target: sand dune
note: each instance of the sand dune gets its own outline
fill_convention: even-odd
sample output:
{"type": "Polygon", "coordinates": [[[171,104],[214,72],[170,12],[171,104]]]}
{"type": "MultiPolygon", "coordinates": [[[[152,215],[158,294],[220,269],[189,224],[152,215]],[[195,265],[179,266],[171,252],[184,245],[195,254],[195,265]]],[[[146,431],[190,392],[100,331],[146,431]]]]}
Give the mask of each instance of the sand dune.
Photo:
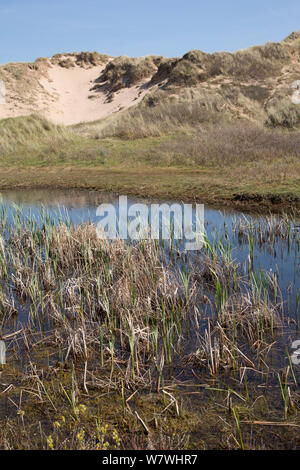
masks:
{"type": "Polygon", "coordinates": [[[143,86],[146,80],[139,84],[129,88],[124,88],[115,93],[112,100],[108,100],[108,91],[104,84],[96,89],[92,89],[104,69],[106,64],[85,68],[77,65],[67,68],[53,64],[48,60],[45,70],[37,76],[36,71],[29,75],[29,82],[31,79],[32,89],[26,94],[15,88],[7,87],[7,95],[6,104],[0,104],[0,119],[37,113],[58,124],[70,125],[82,122],[91,122],[105,117],[138,103],[144,96],[146,92],[143,86]]]}
{"type": "Polygon", "coordinates": [[[95,52],[68,53],[56,54],[51,58],[39,58],[33,63],[11,63],[0,66],[0,80],[4,83],[6,90],[6,104],[0,104],[0,119],[35,113],[42,115],[55,123],[69,125],[101,119],[137,104],[150,90],[154,95],[148,99],[148,104],[152,106],[165,101],[171,104],[174,97],[185,104],[184,111],[185,115],[191,115],[191,106],[198,106],[206,115],[205,119],[210,120],[212,115],[219,113],[231,119],[246,119],[274,126],[293,127],[300,121],[298,81],[300,70],[300,31],[291,35],[280,43],[269,43],[233,53],[226,52],[210,54],[197,50],[190,51],[181,58],[164,58],[160,56],[152,56],[133,58],[122,56],[115,58],[95,52]]]}
{"type": "Polygon", "coordinates": [[[103,118],[123,108],[127,108],[138,102],[143,98],[145,91],[140,86],[123,89],[116,93],[112,102],[108,102],[104,85],[103,89],[91,90],[97,79],[105,67],[101,66],[86,69],[79,67],[67,69],[57,66],[53,66],[49,69],[48,78],[43,77],[40,81],[41,84],[51,98],[42,112],[47,118],[56,123],[69,125],[81,122],[88,122],[103,118]]]}

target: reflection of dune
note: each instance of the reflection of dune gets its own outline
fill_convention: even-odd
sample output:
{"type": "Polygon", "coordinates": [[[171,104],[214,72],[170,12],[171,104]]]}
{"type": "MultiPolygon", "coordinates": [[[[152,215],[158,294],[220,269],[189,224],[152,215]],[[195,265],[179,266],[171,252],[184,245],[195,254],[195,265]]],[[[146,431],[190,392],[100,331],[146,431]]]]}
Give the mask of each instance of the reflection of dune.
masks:
{"type": "Polygon", "coordinates": [[[8,202],[18,204],[38,205],[51,206],[63,206],[70,208],[90,207],[95,208],[102,203],[113,203],[117,200],[117,196],[113,194],[100,193],[96,191],[64,190],[53,190],[41,189],[23,190],[17,189],[19,190],[6,190],[2,192],[0,202],[8,202]]]}

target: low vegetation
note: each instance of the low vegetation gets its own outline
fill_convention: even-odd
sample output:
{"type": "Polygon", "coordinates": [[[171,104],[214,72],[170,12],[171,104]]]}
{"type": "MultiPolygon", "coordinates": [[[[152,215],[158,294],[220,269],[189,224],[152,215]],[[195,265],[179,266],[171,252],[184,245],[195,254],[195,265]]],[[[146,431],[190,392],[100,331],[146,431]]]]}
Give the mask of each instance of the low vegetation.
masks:
{"type": "Polygon", "coordinates": [[[246,50],[233,53],[221,52],[223,53],[208,54],[198,50],[191,51],[186,54],[180,59],[175,60],[171,59],[167,63],[163,63],[158,69],[157,76],[152,77],[154,82],[159,77],[164,77],[168,80],[166,86],[194,85],[222,75],[241,80],[248,80],[253,78],[257,80],[267,78],[275,75],[279,73],[283,65],[287,63],[290,57],[287,47],[279,43],[270,43],[264,46],[250,48],[246,50]]]}
{"type": "Polygon", "coordinates": [[[299,132],[285,130],[273,130],[245,122],[225,123],[218,119],[213,123],[195,126],[197,109],[189,110],[184,117],[180,111],[169,114],[169,121],[163,119],[166,115],[162,109],[149,107],[142,120],[138,110],[131,110],[122,121],[118,121],[103,128],[103,123],[85,124],[69,128],[54,125],[36,116],[4,120],[0,121],[1,151],[0,159],[1,173],[0,187],[34,187],[89,188],[107,191],[124,192],[141,196],[169,198],[224,204],[233,203],[244,207],[251,205],[266,209],[272,207],[281,209],[283,205],[290,208],[299,204],[299,132]],[[163,132],[164,122],[168,122],[170,132],[163,132]]]}
{"type": "Polygon", "coordinates": [[[139,58],[131,58],[124,56],[122,56],[109,62],[106,66],[102,74],[97,81],[97,83],[101,83],[106,82],[110,92],[115,92],[123,88],[132,86],[138,83],[143,79],[151,77],[156,70],[158,65],[163,61],[163,57],[154,56],[150,56],[139,58]]]}
{"type": "Polygon", "coordinates": [[[71,134],[67,129],[53,124],[45,119],[39,117],[35,115],[32,115],[27,117],[9,118],[0,121],[0,147],[1,157],[4,158],[10,155],[16,155],[20,150],[25,152],[32,151],[44,145],[49,145],[51,141],[55,140],[59,142],[67,141],[71,134]]]}
{"type": "Polygon", "coordinates": [[[94,52],[90,52],[86,52],[74,53],[62,53],[56,54],[49,60],[53,64],[57,64],[62,67],[68,68],[73,67],[76,65],[80,67],[84,67],[84,68],[97,66],[98,65],[102,65],[106,63],[109,57],[109,56],[105,54],[101,54],[95,51],[94,52]]]}

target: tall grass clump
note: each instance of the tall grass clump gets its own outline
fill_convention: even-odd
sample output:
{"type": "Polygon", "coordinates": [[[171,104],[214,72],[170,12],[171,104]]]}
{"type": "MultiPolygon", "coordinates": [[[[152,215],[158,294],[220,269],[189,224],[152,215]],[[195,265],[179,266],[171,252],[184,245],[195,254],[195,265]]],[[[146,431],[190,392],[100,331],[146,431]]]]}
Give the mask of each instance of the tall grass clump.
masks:
{"type": "Polygon", "coordinates": [[[36,115],[29,115],[31,116],[4,119],[0,121],[0,154],[6,154],[11,153],[22,148],[28,150],[28,148],[34,149],[41,144],[53,143],[54,141],[62,143],[66,142],[68,138],[70,138],[71,133],[66,129],[64,127],[55,125],[49,121],[36,115]]]}
{"type": "Polygon", "coordinates": [[[148,77],[150,78],[157,69],[157,67],[164,58],[157,56],[149,56],[137,58],[130,58],[126,56],[121,56],[109,62],[106,66],[102,74],[97,81],[98,83],[102,83],[106,82],[109,86],[110,92],[115,92],[123,88],[132,86],[144,79],[148,77]]]}

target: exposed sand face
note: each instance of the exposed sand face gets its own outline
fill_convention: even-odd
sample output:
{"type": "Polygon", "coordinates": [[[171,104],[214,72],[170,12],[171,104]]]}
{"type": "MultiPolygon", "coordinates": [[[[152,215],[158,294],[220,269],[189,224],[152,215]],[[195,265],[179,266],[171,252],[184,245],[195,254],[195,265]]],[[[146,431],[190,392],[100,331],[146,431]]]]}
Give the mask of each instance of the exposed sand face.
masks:
{"type": "Polygon", "coordinates": [[[39,82],[49,95],[49,99],[43,111],[44,115],[53,122],[67,125],[76,123],[82,121],[94,120],[98,118],[100,105],[87,97],[92,94],[89,90],[93,85],[93,81],[97,79],[103,70],[102,66],[86,69],[78,67],[69,69],[66,69],[59,66],[52,66],[47,73],[50,78],[42,77],[39,82]]]}
{"type": "Polygon", "coordinates": [[[43,77],[40,82],[43,87],[54,100],[49,102],[44,110],[44,115],[53,122],[66,125],[97,120],[120,110],[120,108],[127,108],[139,102],[145,94],[145,90],[140,88],[140,86],[120,90],[115,96],[111,103],[107,102],[107,96],[104,90],[99,89],[91,91],[91,88],[95,85],[95,81],[102,73],[104,66],[100,66],[87,69],[76,67],[69,69],[65,69],[58,66],[52,66],[48,71],[49,79],[43,77]]]}
{"type": "Polygon", "coordinates": [[[144,96],[147,91],[143,88],[143,83],[132,87],[123,89],[114,94],[113,102],[108,102],[105,88],[105,84],[99,88],[91,91],[102,72],[106,65],[95,66],[88,68],[77,66],[66,68],[56,65],[50,64],[47,73],[39,79],[39,90],[34,89],[34,105],[32,102],[27,105],[26,100],[21,103],[17,100],[13,96],[9,97],[8,103],[0,106],[0,119],[30,114],[35,112],[58,124],[70,125],[82,122],[91,122],[105,117],[138,103],[144,96]]]}

